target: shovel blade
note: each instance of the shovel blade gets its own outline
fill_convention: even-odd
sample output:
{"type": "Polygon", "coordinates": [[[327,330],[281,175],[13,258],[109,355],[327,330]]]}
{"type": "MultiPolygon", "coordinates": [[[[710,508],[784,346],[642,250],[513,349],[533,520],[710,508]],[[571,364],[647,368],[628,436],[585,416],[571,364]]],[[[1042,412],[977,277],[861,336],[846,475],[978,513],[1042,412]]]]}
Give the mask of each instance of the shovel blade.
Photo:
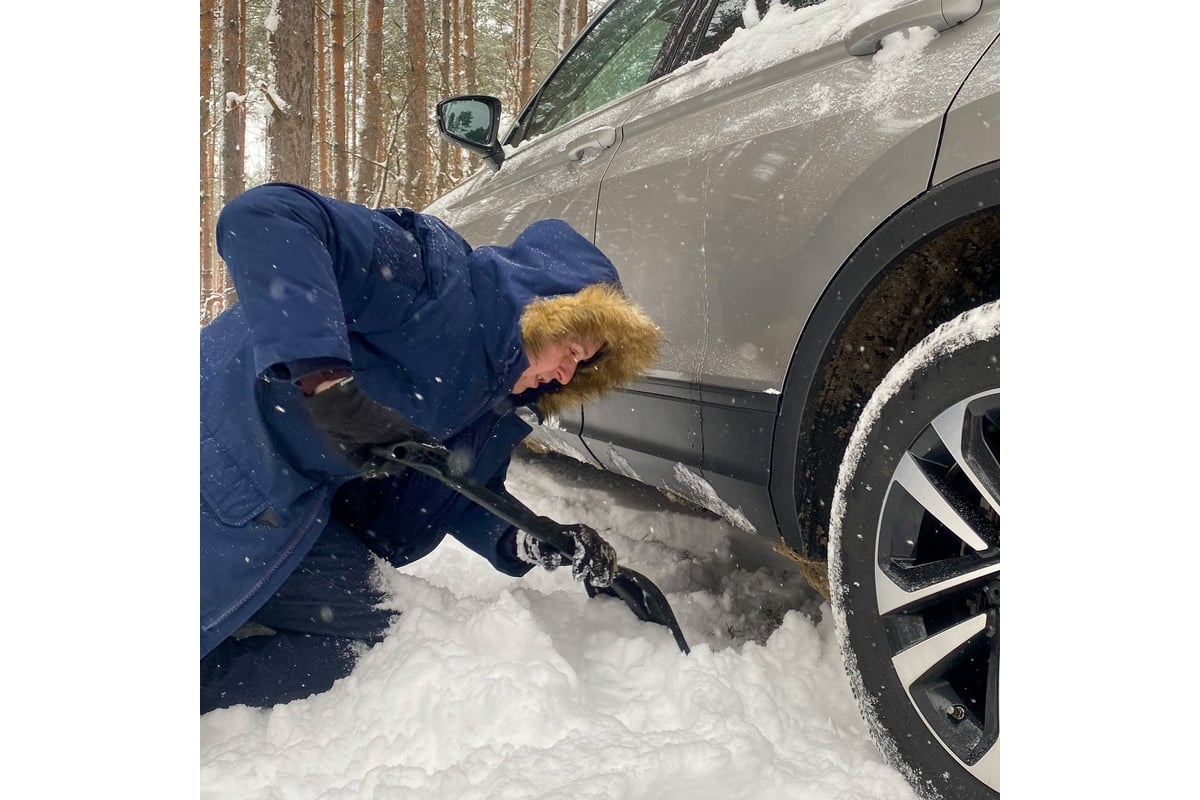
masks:
{"type": "Polygon", "coordinates": [[[639,573],[626,567],[619,567],[611,585],[604,588],[597,588],[587,585],[588,595],[606,594],[621,598],[639,619],[663,625],[669,629],[682,652],[687,655],[690,650],[682,631],[666,598],[658,587],[650,579],[639,573]]]}

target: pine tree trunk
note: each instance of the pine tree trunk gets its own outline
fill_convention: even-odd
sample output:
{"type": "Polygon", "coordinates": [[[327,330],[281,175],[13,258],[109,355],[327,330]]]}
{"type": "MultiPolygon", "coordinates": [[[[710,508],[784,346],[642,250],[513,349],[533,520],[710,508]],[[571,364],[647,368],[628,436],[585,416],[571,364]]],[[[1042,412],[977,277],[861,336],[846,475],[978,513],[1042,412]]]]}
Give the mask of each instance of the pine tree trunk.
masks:
{"type": "Polygon", "coordinates": [[[374,196],[377,188],[378,165],[381,160],[381,144],[383,140],[382,76],[382,37],[384,0],[367,0],[367,30],[363,78],[365,86],[363,121],[360,143],[359,165],[356,197],[359,202],[375,206],[379,199],[374,196]]]}
{"type": "Polygon", "coordinates": [[[520,18],[521,22],[519,36],[514,36],[518,41],[517,80],[517,107],[521,108],[530,97],[532,78],[531,74],[532,66],[532,0],[518,0],[520,11],[520,18]]]}
{"type": "Polygon", "coordinates": [[[460,0],[462,7],[463,46],[462,51],[465,64],[465,86],[461,87],[467,95],[476,93],[477,80],[476,79],[477,69],[475,47],[475,20],[473,0],[460,0]]]}
{"type": "MultiPolygon", "coordinates": [[[[455,0],[460,9],[457,17],[460,21],[459,34],[455,36],[455,46],[462,54],[463,69],[456,77],[457,84],[455,94],[475,94],[477,90],[477,68],[475,50],[475,18],[473,0],[455,0]]],[[[470,156],[462,148],[454,147],[453,151],[455,183],[464,177],[470,156]]]]}
{"type": "Polygon", "coordinates": [[[276,22],[273,32],[268,26],[268,46],[273,66],[274,85],[267,88],[272,110],[268,120],[268,140],[271,146],[269,173],[272,179],[310,186],[311,174],[312,110],[314,34],[311,3],[300,0],[278,0],[276,22]]]}
{"type": "MultiPolygon", "coordinates": [[[[241,0],[240,7],[239,44],[238,49],[242,56],[239,68],[239,76],[238,83],[240,92],[244,95],[248,93],[247,78],[247,62],[248,58],[247,39],[247,0],[241,0]]],[[[247,140],[246,129],[248,115],[244,111],[239,116],[240,123],[238,138],[243,147],[243,184],[244,182],[245,149],[247,140]]]]}
{"type": "Polygon", "coordinates": [[[574,37],[574,16],[577,0],[559,0],[559,20],[557,50],[560,55],[564,52],[574,37]]]}
{"type": "Polygon", "coordinates": [[[405,163],[406,181],[409,190],[407,204],[415,208],[422,208],[429,201],[429,143],[427,133],[428,102],[426,64],[424,0],[407,0],[406,9],[409,52],[408,77],[409,95],[405,141],[406,155],[405,163]]]}
{"type": "Polygon", "coordinates": [[[449,61],[450,68],[449,81],[443,90],[446,96],[457,95],[462,85],[462,48],[457,46],[462,40],[462,9],[458,0],[442,0],[442,45],[443,61],[449,61]],[[446,25],[448,17],[450,25],[446,25]]]}
{"type": "Polygon", "coordinates": [[[575,35],[578,36],[584,29],[588,22],[587,0],[578,0],[575,16],[575,35]]]}
{"type": "Polygon", "coordinates": [[[329,123],[328,102],[329,88],[326,64],[326,18],[322,4],[318,1],[314,6],[315,54],[317,73],[315,83],[316,148],[318,157],[317,186],[319,192],[328,195],[331,190],[330,159],[329,154],[329,123]]]}
{"type": "MultiPolygon", "coordinates": [[[[455,88],[458,59],[457,37],[454,35],[457,29],[458,0],[441,0],[440,8],[441,18],[440,70],[441,76],[441,96],[445,97],[455,94],[455,88]]],[[[434,184],[434,193],[440,195],[456,182],[451,161],[451,151],[448,141],[440,137],[434,184]]]]}
{"type": "MultiPolygon", "coordinates": [[[[358,0],[350,0],[351,65],[349,101],[346,108],[348,132],[347,158],[350,163],[351,185],[357,188],[360,160],[354,155],[358,153],[359,121],[359,96],[361,89],[359,77],[361,71],[360,58],[360,46],[358,0]]],[[[356,193],[351,199],[357,199],[356,193]]]]}
{"type": "Polygon", "coordinates": [[[213,226],[215,181],[212,172],[210,155],[213,145],[213,123],[211,111],[214,31],[214,0],[201,0],[200,11],[200,260],[201,273],[200,290],[202,324],[210,319],[207,312],[207,301],[213,284],[214,250],[212,232],[213,226]]]}
{"type": "Polygon", "coordinates": [[[223,201],[226,202],[245,190],[245,60],[242,49],[243,44],[242,23],[244,8],[243,0],[223,0],[223,33],[222,62],[224,93],[224,108],[221,163],[222,167],[223,201]]]}
{"type": "MultiPolygon", "coordinates": [[[[224,203],[245,191],[245,60],[242,48],[244,40],[242,22],[245,12],[242,0],[223,0],[222,70],[223,98],[221,166],[222,188],[221,198],[224,203]]],[[[205,312],[211,319],[227,307],[230,282],[223,264],[213,255],[212,282],[209,288],[209,305],[205,312]]]]}
{"type": "Polygon", "coordinates": [[[334,164],[333,189],[334,196],[343,199],[349,199],[348,145],[347,138],[346,102],[347,90],[345,75],[345,12],[343,0],[333,0],[331,9],[332,73],[333,160],[334,164]]]}
{"type": "Polygon", "coordinates": [[[512,68],[510,72],[512,76],[512,90],[516,108],[520,108],[519,97],[519,88],[520,84],[519,67],[521,59],[521,50],[520,46],[522,23],[523,0],[514,0],[513,13],[513,36],[511,44],[512,68]]]}

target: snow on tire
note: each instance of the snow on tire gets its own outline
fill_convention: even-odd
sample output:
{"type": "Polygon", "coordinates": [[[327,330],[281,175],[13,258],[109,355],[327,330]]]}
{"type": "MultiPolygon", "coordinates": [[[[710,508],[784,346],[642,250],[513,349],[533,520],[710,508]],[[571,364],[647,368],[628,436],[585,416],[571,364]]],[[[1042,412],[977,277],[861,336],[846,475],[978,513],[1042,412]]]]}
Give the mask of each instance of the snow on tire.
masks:
{"type": "Polygon", "coordinates": [[[829,553],[831,603],[847,673],[864,716],[885,757],[926,797],[999,798],[999,559],[1000,305],[998,300],[972,310],[940,326],[900,360],[880,383],[865,407],[843,457],[832,505],[829,553]]]}

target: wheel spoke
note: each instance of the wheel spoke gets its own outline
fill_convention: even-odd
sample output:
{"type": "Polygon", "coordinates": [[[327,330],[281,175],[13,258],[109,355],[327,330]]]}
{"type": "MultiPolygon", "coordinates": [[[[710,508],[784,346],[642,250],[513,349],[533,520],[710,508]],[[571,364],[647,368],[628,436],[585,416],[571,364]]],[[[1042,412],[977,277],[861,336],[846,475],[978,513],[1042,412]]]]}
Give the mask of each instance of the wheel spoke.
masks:
{"type": "Polygon", "coordinates": [[[1000,467],[998,458],[983,442],[979,418],[970,413],[969,406],[978,398],[969,398],[949,408],[932,421],[932,425],[955,460],[985,500],[996,513],[1000,514],[1000,500],[999,487],[1000,467]]]}
{"type": "Polygon", "coordinates": [[[957,587],[993,576],[998,576],[1000,572],[1000,562],[998,557],[981,562],[975,556],[967,556],[953,561],[906,569],[902,574],[904,580],[902,585],[897,576],[887,573],[876,564],[876,594],[880,614],[888,614],[909,606],[918,605],[936,596],[946,594],[957,587]]]}
{"type": "Polygon", "coordinates": [[[973,765],[965,765],[968,771],[984,784],[999,792],[1000,786],[1000,739],[998,735],[995,741],[973,765]]]}
{"type": "Polygon", "coordinates": [[[894,478],[915,500],[969,547],[976,551],[988,550],[989,545],[979,534],[972,523],[964,515],[946,496],[946,489],[941,483],[932,477],[910,453],[905,453],[897,466],[894,478]]]}
{"type": "Polygon", "coordinates": [[[893,663],[896,673],[905,689],[911,697],[913,684],[947,658],[963,647],[974,636],[980,635],[986,630],[986,614],[977,614],[928,638],[921,641],[897,654],[893,658],[893,663]]]}

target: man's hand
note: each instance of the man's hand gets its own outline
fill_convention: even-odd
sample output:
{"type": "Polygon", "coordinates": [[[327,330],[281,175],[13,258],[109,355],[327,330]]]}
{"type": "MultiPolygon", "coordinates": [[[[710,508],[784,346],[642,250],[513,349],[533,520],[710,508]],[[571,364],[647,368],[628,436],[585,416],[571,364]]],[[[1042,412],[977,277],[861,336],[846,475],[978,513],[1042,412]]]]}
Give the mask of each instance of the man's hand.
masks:
{"type": "Polygon", "coordinates": [[[527,563],[539,565],[548,570],[571,564],[573,578],[597,588],[604,588],[610,586],[617,570],[616,552],[596,531],[585,525],[562,526],[561,530],[571,536],[574,544],[574,552],[570,554],[561,553],[539,542],[523,531],[518,531],[516,550],[519,558],[527,563]]]}
{"type": "Polygon", "coordinates": [[[305,398],[306,407],[315,424],[354,467],[369,477],[378,475],[376,460],[371,451],[373,446],[413,440],[428,444],[437,444],[435,440],[413,425],[400,413],[371,399],[359,389],[350,376],[305,398]]]}

